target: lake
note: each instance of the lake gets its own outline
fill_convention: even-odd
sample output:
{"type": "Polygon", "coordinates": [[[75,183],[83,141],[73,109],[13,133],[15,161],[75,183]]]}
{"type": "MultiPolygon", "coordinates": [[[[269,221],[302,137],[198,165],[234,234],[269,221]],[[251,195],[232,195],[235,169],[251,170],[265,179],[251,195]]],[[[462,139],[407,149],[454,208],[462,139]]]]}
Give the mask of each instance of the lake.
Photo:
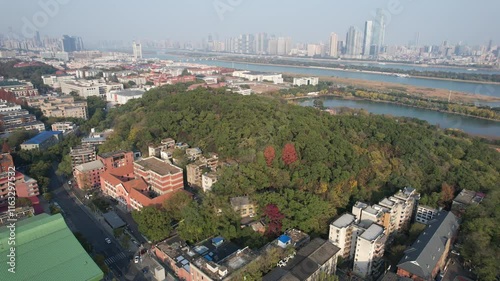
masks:
{"type": "MultiPolygon", "coordinates": [[[[346,100],[328,97],[329,98],[322,98],[325,107],[331,108],[340,107],[346,107],[360,109],[364,109],[371,113],[378,114],[382,114],[403,117],[410,117],[424,120],[433,125],[438,125],[442,128],[452,128],[459,129],[467,133],[471,134],[498,137],[500,137],[500,122],[498,122],[447,113],[393,104],[359,100],[346,100]]],[[[308,99],[299,102],[300,105],[305,106],[313,106],[314,99],[308,99]]]]}

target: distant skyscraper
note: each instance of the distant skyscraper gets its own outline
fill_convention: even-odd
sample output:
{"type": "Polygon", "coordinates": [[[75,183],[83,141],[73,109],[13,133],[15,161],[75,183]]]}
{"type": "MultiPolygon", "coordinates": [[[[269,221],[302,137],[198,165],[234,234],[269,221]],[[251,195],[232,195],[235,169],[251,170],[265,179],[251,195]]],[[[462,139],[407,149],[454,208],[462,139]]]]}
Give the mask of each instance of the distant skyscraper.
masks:
{"type": "Polygon", "coordinates": [[[258,54],[263,54],[267,53],[268,49],[268,38],[266,33],[257,33],[255,37],[255,52],[258,54]]]}
{"type": "Polygon", "coordinates": [[[492,51],[493,42],[494,41],[490,39],[488,45],[487,51],[489,52],[492,51]]]}
{"type": "Polygon", "coordinates": [[[278,53],[278,39],[274,38],[270,38],[268,42],[268,54],[273,55],[277,55],[278,53]]]}
{"type": "Polygon", "coordinates": [[[41,46],[41,42],[42,44],[40,37],[39,31],[36,31],[35,34],[35,41],[37,45],[37,46],[41,46]]]}
{"type": "Polygon", "coordinates": [[[366,21],[365,24],[364,36],[363,43],[363,55],[364,57],[368,57],[370,54],[371,47],[372,43],[373,29],[373,21],[366,21]]]}
{"type": "Polygon", "coordinates": [[[69,52],[80,51],[84,49],[83,42],[82,38],[73,36],[63,35],[63,37],[61,40],[62,50],[65,52],[69,52]]]}
{"type": "Polygon", "coordinates": [[[277,54],[280,55],[289,55],[291,50],[291,38],[289,37],[279,37],[277,40],[277,54]]]}
{"type": "Polygon", "coordinates": [[[373,24],[373,34],[372,45],[374,46],[374,50],[373,55],[377,56],[381,50],[385,42],[385,36],[386,20],[383,9],[377,9],[377,11],[375,21],[373,24]]]}
{"type": "Polygon", "coordinates": [[[330,49],[329,53],[330,57],[338,57],[338,37],[336,33],[331,33],[329,42],[330,44],[330,49]]]}
{"type": "Polygon", "coordinates": [[[135,60],[142,59],[142,45],[140,43],[136,43],[134,40],[133,45],[133,55],[135,60]]]}
{"type": "Polygon", "coordinates": [[[416,32],[415,37],[415,42],[414,42],[416,47],[417,47],[419,46],[420,34],[419,32],[416,32]]]}
{"type": "Polygon", "coordinates": [[[355,26],[351,26],[349,29],[347,36],[346,53],[349,57],[354,58],[361,56],[362,52],[362,42],[363,42],[362,38],[361,33],[355,26]]]}

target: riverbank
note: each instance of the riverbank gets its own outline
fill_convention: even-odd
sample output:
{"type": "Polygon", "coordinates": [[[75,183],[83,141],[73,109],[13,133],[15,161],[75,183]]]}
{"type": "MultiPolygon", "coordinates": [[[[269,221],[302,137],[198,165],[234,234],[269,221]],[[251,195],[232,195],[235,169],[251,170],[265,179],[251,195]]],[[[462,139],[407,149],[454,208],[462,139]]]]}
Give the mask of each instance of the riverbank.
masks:
{"type": "MultiPolygon", "coordinates": [[[[326,76],[318,76],[321,81],[327,81],[343,85],[375,91],[385,92],[392,91],[397,91],[402,92],[418,97],[432,98],[447,101],[458,103],[469,103],[473,104],[476,102],[486,102],[491,103],[500,102],[500,98],[496,97],[477,94],[472,94],[457,92],[451,92],[445,89],[425,88],[409,85],[385,82],[364,80],[359,79],[345,78],[326,76]]],[[[284,73],[284,75],[291,77],[302,77],[305,76],[293,73],[284,73]]]]}
{"type": "Polygon", "coordinates": [[[326,94],[322,95],[312,96],[290,97],[283,99],[292,101],[297,100],[304,100],[311,99],[326,98],[330,97],[343,100],[362,101],[368,101],[378,103],[392,104],[402,106],[421,109],[451,114],[468,117],[470,118],[474,118],[491,121],[500,123],[500,120],[471,115],[444,110],[413,105],[409,105],[404,103],[382,100],[376,100],[351,96],[346,97],[346,96],[331,94],[326,94]]]}
{"type": "MultiPolygon", "coordinates": [[[[218,61],[226,62],[231,63],[233,62],[242,64],[263,65],[268,65],[280,67],[306,68],[327,70],[336,71],[340,71],[354,73],[358,73],[375,74],[393,76],[398,73],[364,70],[350,69],[329,67],[323,66],[309,66],[305,64],[303,65],[299,65],[276,63],[265,63],[249,62],[244,60],[219,58],[218,61]]],[[[449,78],[445,78],[422,76],[407,76],[413,78],[434,80],[449,81],[457,82],[472,83],[484,85],[500,85],[500,82],[494,82],[471,80],[455,79],[449,78]]]]}

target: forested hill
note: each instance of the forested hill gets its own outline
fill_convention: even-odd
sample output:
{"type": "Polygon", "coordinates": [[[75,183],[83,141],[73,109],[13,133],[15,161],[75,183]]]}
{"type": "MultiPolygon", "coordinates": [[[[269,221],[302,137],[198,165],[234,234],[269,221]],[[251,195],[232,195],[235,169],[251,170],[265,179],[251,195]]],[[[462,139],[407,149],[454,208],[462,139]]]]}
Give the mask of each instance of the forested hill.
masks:
{"type": "MultiPolygon", "coordinates": [[[[498,225],[500,200],[499,184],[500,154],[482,143],[457,132],[443,132],[422,121],[365,114],[333,116],[315,109],[288,104],[282,100],[265,97],[236,95],[220,90],[200,89],[186,93],[184,85],[175,85],[146,92],[142,99],[134,100],[119,108],[110,111],[103,126],[114,126],[115,135],[101,147],[101,152],[119,149],[138,149],[147,153],[147,145],[168,137],[200,147],[204,152],[217,152],[222,160],[231,160],[231,166],[224,165],[217,172],[220,177],[210,193],[201,195],[202,203],[176,198],[171,200],[176,203],[164,202],[163,209],[149,208],[133,214],[142,232],[157,241],[169,235],[171,220],[181,221],[176,231],[185,240],[194,242],[218,235],[256,249],[280,234],[283,229],[297,228],[314,236],[327,236],[329,222],[358,199],[373,203],[403,187],[410,185],[418,189],[422,196],[421,203],[432,206],[449,206],[454,196],[463,188],[487,192],[486,198],[480,205],[470,208],[465,217],[461,235],[464,242],[462,255],[476,266],[481,280],[495,280],[499,267],[495,262],[499,257],[498,225]],[[264,237],[248,228],[240,229],[240,218],[229,205],[229,197],[247,195],[257,206],[257,218],[264,217],[269,224],[264,237]],[[156,228],[151,227],[150,221],[166,221],[156,228]]],[[[247,280],[258,280],[267,267],[263,265],[257,272],[256,278],[247,280]]]]}
{"type": "Polygon", "coordinates": [[[421,192],[425,204],[436,205],[441,198],[440,192],[444,183],[458,190],[464,188],[486,192],[497,186],[500,181],[500,154],[479,141],[459,134],[448,135],[424,122],[402,118],[396,119],[375,115],[333,116],[315,109],[288,104],[282,100],[256,96],[244,96],[213,90],[201,89],[185,92],[183,87],[167,86],[147,92],[142,99],[134,100],[109,113],[105,125],[114,127],[115,133],[109,141],[101,147],[101,152],[119,149],[138,149],[147,153],[147,145],[168,137],[200,147],[204,152],[217,152],[222,159],[235,160],[241,164],[225,169],[217,188],[219,194],[230,195],[252,194],[258,191],[289,188],[309,192],[317,195],[336,207],[346,207],[350,201],[360,199],[371,201],[376,200],[401,188],[410,185],[421,192]],[[296,150],[297,160],[292,162],[294,151],[283,149],[287,143],[296,150]],[[284,160],[291,155],[292,159],[284,160]]]}

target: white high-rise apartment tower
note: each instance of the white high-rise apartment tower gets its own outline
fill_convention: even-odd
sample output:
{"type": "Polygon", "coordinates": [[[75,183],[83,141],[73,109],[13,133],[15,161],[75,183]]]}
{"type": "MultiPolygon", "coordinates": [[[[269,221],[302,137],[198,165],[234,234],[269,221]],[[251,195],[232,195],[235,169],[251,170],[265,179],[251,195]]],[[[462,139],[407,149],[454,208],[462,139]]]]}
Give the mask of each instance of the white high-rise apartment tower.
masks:
{"type": "Polygon", "coordinates": [[[329,53],[330,57],[338,57],[338,37],[336,33],[332,33],[330,36],[330,51],[329,53]]]}
{"type": "Polygon", "coordinates": [[[366,21],[365,24],[364,36],[363,47],[363,55],[364,57],[368,57],[370,55],[370,51],[372,43],[373,29],[373,21],[366,21]]]}
{"type": "Polygon", "coordinates": [[[136,43],[134,40],[133,45],[133,52],[134,58],[135,60],[142,59],[142,45],[140,43],[136,43]]]}

